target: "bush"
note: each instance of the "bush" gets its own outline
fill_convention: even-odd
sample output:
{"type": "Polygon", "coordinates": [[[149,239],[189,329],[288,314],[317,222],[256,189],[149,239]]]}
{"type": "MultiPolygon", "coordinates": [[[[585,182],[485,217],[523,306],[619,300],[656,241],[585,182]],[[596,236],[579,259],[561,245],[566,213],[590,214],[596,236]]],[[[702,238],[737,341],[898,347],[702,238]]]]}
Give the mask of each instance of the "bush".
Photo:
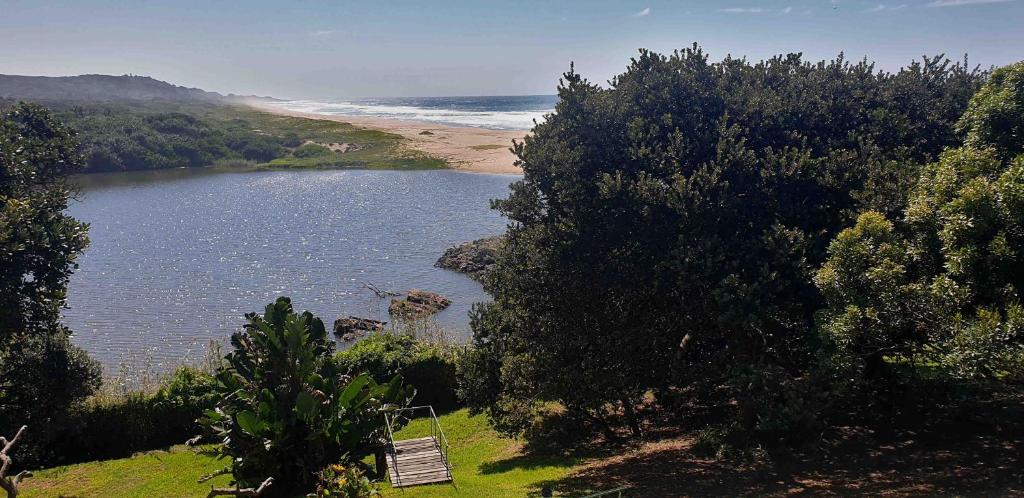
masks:
{"type": "Polygon", "coordinates": [[[478,395],[465,398],[509,433],[522,432],[530,409],[553,401],[596,417],[629,412],[647,393],[717,382],[741,365],[768,363],[800,377],[812,368],[817,339],[813,320],[823,298],[809,277],[826,260],[828,243],[860,211],[901,212],[918,169],[960,139],[954,125],[985,77],[964,65],[932,57],[890,75],[865,62],[850,63],[842,57],[813,64],[792,53],[757,62],[729,57],[715,63],[697,46],[665,56],[643,50],[608,86],[591,83],[571,69],[563,77],[555,110],[513,149],[524,174],[494,206],[509,220],[505,243],[485,287],[494,300],[473,324],[475,357],[465,370],[483,374],[471,386],[478,395]]]}
{"type": "Polygon", "coordinates": [[[303,158],[332,155],[332,150],[324,146],[317,144],[306,144],[299,147],[292,152],[292,155],[297,158],[303,158]]]}
{"type": "Polygon", "coordinates": [[[100,386],[100,366],[82,350],[73,345],[63,336],[43,337],[26,336],[18,338],[6,348],[0,348],[0,429],[3,435],[9,436],[15,426],[29,425],[23,444],[17,445],[14,457],[19,466],[37,466],[61,460],[66,453],[56,446],[62,444],[65,432],[78,426],[73,412],[69,412],[100,386]]]}
{"type": "Polygon", "coordinates": [[[353,375],[367,372],[376,382],[383,382],[397,374],[401,374],[408,384],[417,390],[412,403],[416,405],[431,405],[437,410],[449,410],[459,407],[459,398],[457,394],[458,381],[456,373],[457,349],[417,340],[408,334],[384,333],[370,336],[360,341],[347,350],[334,355],[338,368],[353,375]]]}
{"type": "Polygon", "coordinates": [[[70,342],[71,332],[59,322],[65,302],[68,279],[76,267],[76,257],[88,245],[87,226],[65,213],[72,190],[65,177],[81,170],[82,163],[75,134],[44,109],[33,104],[18,104],[0,116],[0,255],[0,349],[0,434],[10,437],[22,425],[29,425],[24,442],[16,446],[13,457],[19,466],[31,466],[50,457],[48,448],[65,425],[69,409],[95,391],[100,381],[100,366],[70,342]]]}
{"type": "Polygon", "coordinates": [[[263,315],[248,313],[245,328],[231,337],[233,351],[225,357],[225,364],[216,374],[218,399],[216,409],[205,412],[202,424],[221,441],[215,452],[230,459],[234,483],[246,487],[254,486],[271,476],[274,480],[272,495],[289,496],[293,493],[314,491],[319,480],[318,473],[331,463],[357,462],[380,447],[385,434],[381,411],[390,407],[402,406],[411,399],[412,389],[402,386],[401,377],[395,376],[386,384],[378,384],[366,374],[351,378],[344,375],[332,360],[334,343],[329,337],[322,321],[308,312],[296,314],[288,297],[281,297],[266,307],[263,315]]]}
{"type": "Polygon", "coordinates": [[[316,498],[370,498],[374,496],[379,496],[379,491],[364,474],[360,468],[351,466],[347,467],[339,464],[332,464],[319,473],[319,481],[317,485],[316,498]]]}
{"type": "Polygon", "coordinates": [[[181,444],[199,432],[197,421],[204,411],[213,408],[216,400],[214,379],[211,375],[191,367],[183,366],[167,379],[153,395],[140,392],[94,397],[72,411],[65,426],[52,445],[47,465],[64,464],[94,460],[125,457],[137,452],[181,444]]]}

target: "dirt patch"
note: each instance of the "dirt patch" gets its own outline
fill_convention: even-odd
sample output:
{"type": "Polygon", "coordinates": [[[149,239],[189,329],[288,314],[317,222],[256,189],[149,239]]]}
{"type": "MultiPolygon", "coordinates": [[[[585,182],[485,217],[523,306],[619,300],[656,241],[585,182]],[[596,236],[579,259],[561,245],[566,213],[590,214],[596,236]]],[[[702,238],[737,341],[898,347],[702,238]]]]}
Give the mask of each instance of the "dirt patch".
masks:
{"type": "Polygon", "coordinates": [[[742,462],[721,460],[696,454],[692,450],[696,438],[691,434],[662,435],[657,439],[626,448],[614,455],[589,461],[568,478],[555,484],[555,489],[567,494],[585,490],[611,489],[620,486],[631,486],[637,496],[679,497],[686,496],[932,496],[1024,496],[1024,437],[1020,434],[1003,433],[991,427],[952,425],[922,433],[908,432],[887,436],[849,427],[836,429],[820,448],[811,453],[767,456],[742,462]]]}
{"type": "Polygon", "coordinates": [[[303,144],[304,145],[310,144],[317,145],[327,148],[336,153],[344,153],[359,150],[361,147],[356,144],[344,143],[321,143],[310,140],[306,140],[303,144]]]}

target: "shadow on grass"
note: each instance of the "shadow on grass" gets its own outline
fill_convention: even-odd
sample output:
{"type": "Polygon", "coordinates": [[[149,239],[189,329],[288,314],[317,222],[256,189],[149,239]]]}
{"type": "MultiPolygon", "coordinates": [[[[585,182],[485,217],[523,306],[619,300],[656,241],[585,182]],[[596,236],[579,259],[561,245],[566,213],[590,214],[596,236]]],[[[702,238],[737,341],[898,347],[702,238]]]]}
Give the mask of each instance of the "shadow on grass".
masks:
{"type": "Polygon", "coordinates": [[[925,432],[906,432],[882,437],[861,429],[841,428],[815,452],[750,462],[736,462],[698,456],[692,452],[693,438],[688,436],[648,443],[629,453],[587,463],[581,469],[565,479],[541,483],[536,486],[551,486],[558,496],[579,496],[620,486],[632,486],[631,496],[793,496],[844,495],[931,496],[937,495],[1004,496],[1024,496],[1024,433],[1003,431],[984,424],[961,424],[936,425],[925,432]]]}
{"type": "Polygon", "coordinates": [[[544,467],[566,468],[575,466],[579,463],[579,459],[574,457],[555,455],[537,455],[525,454],[497,461],[481,463],[478,468],[481,474],[497,474],[504,473],[516,470],[532,470],[544,467]]]}

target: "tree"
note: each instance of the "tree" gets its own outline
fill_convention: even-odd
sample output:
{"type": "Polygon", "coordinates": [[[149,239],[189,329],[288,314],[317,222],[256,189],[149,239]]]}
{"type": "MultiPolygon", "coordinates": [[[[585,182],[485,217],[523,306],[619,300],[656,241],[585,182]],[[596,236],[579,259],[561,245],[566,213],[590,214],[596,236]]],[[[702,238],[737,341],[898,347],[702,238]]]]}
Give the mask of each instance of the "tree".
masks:
{"type": "Polygon", "coordinates": [[[773,367],[754,370],[795,376],[806,370],[812,356],[813,314],[822,300],[810,277],[825,258],[829,240],[866,207],[897,213],[905,206],[907,189],[921,166],[958,138],[953,126],[983,76],[963,65],[932,57],[894,74],[878,72],[867,62],[851,64],[842,57],[812,65],[795,53],[756,63],[730,58],[713,64],[697,46],[665,56],[644,51],[606,88],[589,83],[570,69],[560,86],[557,110],[515,149],[525,175],[496,206],[510,221],[507,241],[486,287],[496,300],[473,321],[476,351],[465,360],[462,371],[489,372],[482,381],[467,383],[467,397],[508,432],[519,432],[530,420],[531,409],[552,400],[597,421],[615,406],[638,433],[632,405],[649,390],[665,392],[684,387],[730,384],[741,390],[752,383],[736,369],[763,364],[773,367]]]}
{"type": "Polygon", "coordinates": [[[983,87],[971,101],[959,124],[961,130],[967,134],[967,145],[977,148],[985,148],[990,147],[1001,151],[1007,157],[1014,157],[1024,152],[1024,94],[1024,61],[995,70],[988,84],[983,87]]]}
{"type": "Polygon", "coordinates": [[[819,316],[824,339],[833,350],[826,352],[832,368],[836,370],[836,380],[858,378],[878,380],[886,374],[885,357],[912,358],[928,340],[919,325],[928,313],[927,294],[914,278],[908,244],[897,235],[892,223],[878,212],[866,212],[859,217],[855,226],[839,233],[829,246],[829,258],[815,276],[815,281],[829,306],[819,316]]]}
{"type": "Polygon", "coordinates": [[[829,305],[819,316],[823,334],[845,347],[834,356],[841,365],[847,360],[868,362],[867,374],[851,376],[866,384],[877,384],[879,372],[888,360],[913,360],[913,353],[945,366],[954,376],[1000,378],[1024,376],[1024,310],[1020,302],[1024,281],[1024,140],[1020,119],[1024,104],[1024,62],[998,69],[972,100],[958,126],[966,134],[966,145],[943,153],[939,160],[922,168],[898,229],[878,213],[864,213],[853,228],[845,230],[831,243],[828,259],[815,278],[829,305]]]}
{"type": "Polygon", "coordinates": [[[414,394],[411,388],[403,387],[401,377],[395,375],[388,383],[379,385],[365,374],[350,378],[344,375],[332,359],[334,343],[328,336],[322,321],[308,312],[294,313],[289,297],[281,297],[266,307],[264,314],[248,313],[244,330],[234,334],[231,340],[234,350],[225,357],[226,364],[216,375],[221,398],[215,410],[208,411],[200,422],[221,441],[215,452],[231,459],[230,471],[237,486],[256,488],[271,477],[273,484],[266,492],[284,497],[298,491],[307,492],[315,488],[318,473],[328,465],[345,460],[357,462],[381,446],[385,436],[382,409],[407,404],[414,394]]]}
{"type": "Polygon", "coordinates": [[[48,441],[57,431],[68,408],[96,390],[100,381],[100,367],[85,352],[70,343],[71,331],[59,323],[61,309],[64,305],[68,279],[75,268],[75,260],[88,243],[87,226],[65,213],[72,191],[65,178],[81,168],[74,133],[55,120],[47,110],[35,105],[20,103],[0,118],[0,252],[3,256],[0,265],[0,433],[11,432],[23,423],[33,426],[33,431],[19,447],[19,463],[27,465],[38,462],[48,441]]]}

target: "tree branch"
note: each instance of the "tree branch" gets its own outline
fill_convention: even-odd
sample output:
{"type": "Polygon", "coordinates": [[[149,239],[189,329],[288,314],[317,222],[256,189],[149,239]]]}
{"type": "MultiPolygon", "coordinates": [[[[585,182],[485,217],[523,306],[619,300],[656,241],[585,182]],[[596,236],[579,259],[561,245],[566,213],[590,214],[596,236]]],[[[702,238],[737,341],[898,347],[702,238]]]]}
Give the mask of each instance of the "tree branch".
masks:
{"type": "Polygon", "coordinates": [[[212,498],[218,496],[256,497],[260,496],[273,482],[273,477],[269,477],[262,482],[258,488],[213,488],[207,496],[207,498],[212,498]]]}
{"type": "Polygon", "coordinates": [[[12,460],[8,453],[11,449],[18,441],[27,428],[24,424],[10,441],[4,437],[0,437],[0,446],[3,446],[0,450],[0,489],[3,489],[7,494],[8,498],[16,498],[18,494],[18,487],[23,479],[32,476],[31,472],[27,471],[22,471],[12,478],[7,476],[12,460]]]}

